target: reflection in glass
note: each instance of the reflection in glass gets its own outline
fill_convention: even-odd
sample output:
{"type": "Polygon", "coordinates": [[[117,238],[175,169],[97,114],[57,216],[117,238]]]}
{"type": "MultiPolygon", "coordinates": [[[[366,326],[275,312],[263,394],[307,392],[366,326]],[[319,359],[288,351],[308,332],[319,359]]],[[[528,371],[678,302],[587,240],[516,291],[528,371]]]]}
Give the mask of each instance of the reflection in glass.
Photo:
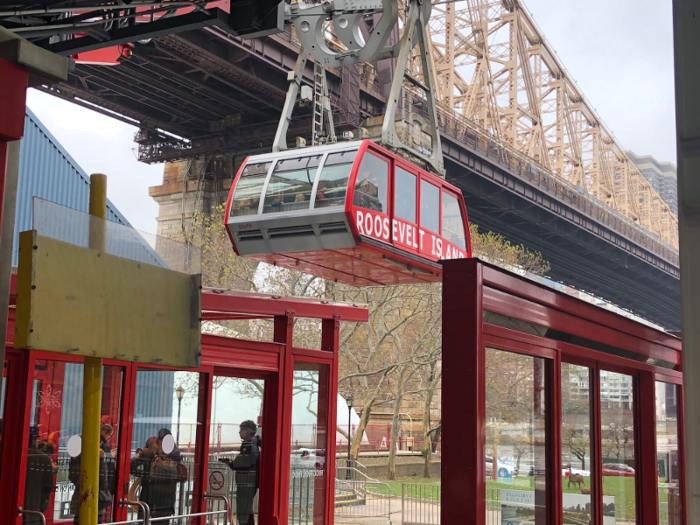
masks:
{"type": "MultiPolygon", "coordinates": [[[[80,455],[70,457],[67,450],[68,440],[82,433],[82,402],[83,364],[40,359],[35,361],[30,424],[24,504],[25,508],[42,512],[55,521],[77,520],[80,494],[80,455]]],[[[117,446],[120,429],[120,412],[122,401],[123,372],[121,367],[104,366],[102,396],[98,514],[102,523],[112,522],[116,506],[114,502],[116,475],[117,446]]],[[[30,517],[25,517],[23,523],[34,523],[30,517]]]]}
{"type": "Polygon", "coordinates": [[[353,163],[357,154],[357,150],[329,154],[324,163],[317,188],[314,207],[319,208],[340,206],[344,206],[347,192],[348,182],[353,163]]]}
{"type": "Polygon", "coordinates": [[[439,188],[422,179],[421,181],[421,192],[420,199],[421,203],[420,220],[420,226],[440,235],[440,192],[439,188]]]}
{"type": "Polygon", "coordinates": [[[632,522],[636,519],[635,458],[633,398],[633,380],[632,376],[601,370],[600,376],[601,417],[603,496],[603,514],[610,517],[615,516],[615,523],[624,524],[632,522]]]}
{"type": "MultiPolygon", "coordinates": [[[[258,522],[258,497],[260,466],[263,445],[262,434],[263,399],[265,390],[265,380],[220,376],[214,376],[214,386],[211,413],[210,442],[210,456],[207,475],[208,483],[207,491],[212,494],[219,494],[228,497],[237,522],[242,525],[252,525],[258,522]]],[[[219,502],[214,502],[213,510],[224,510],[219,502]]]]}
{"type": "MultiPolygon", "coordinates": [[[[322,364],[296,361],[294,369],[292,416],[291,468],[290,479],[289,510],[289,525],[300,523],[312,525],[321,525],[325,523],[326,469],[326,451],[328,435],[327,421],[328,415],[330,366],[322,364]]],[[[337,491],[344,488],[337,487],[337,491]]]]}
{"type": "Polygon", "coordinates": [[[450,194],[443,192],[442,221],[443,229],[442,236],[454,245],[466,250],[466,241],[464,223],[461,210],[458,199],[450,194]]]}
{"type": "Polygon", "coordinates": [[[377,157],[369,153],[365,153],[359,168],[355,186],[355,191],[353,203],[356,206],[383,213],[388,213],[388,163],[384,160],[377,157]]]}
{"type": "Polygon", "coordinates": [[[266,163],[250,164],[246,166],[241,174],[231,201],[230,217],[245,215],[257,214],[262,191],[271,163],[266,163]]]}
{"type": "Polygon", "coordinates": [[[503,524],[511,521],[541,524],[546,524],[546,454],[545,439],[547,398],[544,359],[487,348],[486,353],[486,436],[487,522],[493,522],[491,514],[500,509],[503,524]],[[500,505],[489,503],[500,501],[500,505]]]}
{"type": "Polygon", "coordinates": [[[678,421],[679,413],[678,396],[679,386],[662,382],[656,382],[656,425],[658,480],[659,506],[659,524],[664,525],[676,525],[681,523],[682,512],[679,485],[681,464],[679,456],[679,436],[678,421]]]}
{"type": "Polygon", "coordinates": [[[395,176],[395,216],[411,223],[416,223],[416,176],[397,166],[395,176]]]}
{"type": "MultiPolygon", "coordinates": [[[[136,380],[136,393],[134,401],[134,422],[131,449],[129,499],[141,501],[149,505],[152,517],[163,517],[191,512],[192,496],[196,481],[195,475],[197,466],[195,454],[197,427],[200,423],[198,411],[199,373],[187,372],[138,370],[136,380]],[[177,438],[170,452],[165,452],[163,443],[171,443],[173,434],[177,438]]],[[[137,517],[138,508],[129,508],[129,520],[137,517]]]]}
{"type": "Polygon", "coordinates": [[[564,523],[590,524],[593,515],[591,490],[592,486],[591,467],[591,429],[590,368],[562,362],[561,366],[562,414],[562,437],[563,507],[564,523]]]}
{"type": "Polygon", "coordinates": [[[311,192],[321,158],[321,155],[312,156],[292,159],[280,160],[276,164],[266,190],[263,213],[272,213],[308,209],[310,205],[311,192]]]}

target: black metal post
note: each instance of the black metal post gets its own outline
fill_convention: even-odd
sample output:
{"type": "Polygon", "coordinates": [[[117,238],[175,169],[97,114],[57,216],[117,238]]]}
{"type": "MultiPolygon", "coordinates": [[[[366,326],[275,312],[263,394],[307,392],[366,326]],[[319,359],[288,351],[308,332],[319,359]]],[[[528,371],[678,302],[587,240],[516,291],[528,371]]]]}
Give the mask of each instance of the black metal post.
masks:
{"type": "Polygon", "coordinates": [[[177,424],[176,439],[176,443],[179,448],[180,429],[180,425],[181,407],[182,398],[180,396],[178,399],[178,409],[177,424]]]}

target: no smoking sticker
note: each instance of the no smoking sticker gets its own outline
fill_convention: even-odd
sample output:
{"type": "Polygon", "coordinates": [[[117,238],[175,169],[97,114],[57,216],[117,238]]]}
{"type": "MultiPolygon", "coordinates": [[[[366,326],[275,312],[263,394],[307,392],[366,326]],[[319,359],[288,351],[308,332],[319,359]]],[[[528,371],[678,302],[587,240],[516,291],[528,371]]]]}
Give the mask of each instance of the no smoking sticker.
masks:
{"type": "Polygon", "coordinates": [[[222,471],[218,470],[211,472],[209,479],[209,484],[210,488],[214,491],[220,491],[224,487],[225,481],[225,477],[222,471]]]}

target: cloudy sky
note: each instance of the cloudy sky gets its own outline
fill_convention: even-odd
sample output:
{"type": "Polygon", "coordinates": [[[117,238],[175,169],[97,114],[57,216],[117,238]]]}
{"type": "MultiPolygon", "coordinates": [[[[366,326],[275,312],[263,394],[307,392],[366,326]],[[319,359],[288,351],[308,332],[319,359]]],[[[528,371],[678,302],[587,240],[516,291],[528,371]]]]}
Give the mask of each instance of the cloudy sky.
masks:
{"type": "MultiPolygon", "coordinates": [[[[673,57],[671,0],[527,0],[527,7],[561,60],[608,127],[612,130],[623,147],[639,154],[651,154],[661,161],[676,162],[673,80],[673,57]]],[[[149,166],[136,161],[133,139],[135,128],[36,91],[31,91],[28,97],[28,105],[70,153],[87,173],[102,172],[109,176],[108,196],[137,229],[155,233],[158,207],[148,195],[148,187],[161,184],[163,165],[149,166]]]]}

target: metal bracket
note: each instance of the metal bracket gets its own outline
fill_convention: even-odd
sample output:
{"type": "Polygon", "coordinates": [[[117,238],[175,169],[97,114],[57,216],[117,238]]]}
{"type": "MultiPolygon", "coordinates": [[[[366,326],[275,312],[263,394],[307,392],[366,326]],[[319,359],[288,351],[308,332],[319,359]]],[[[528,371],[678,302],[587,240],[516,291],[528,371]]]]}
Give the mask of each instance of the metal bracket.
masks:
{"type": "MultiPolygon", "coordinates": [[[[431,7],[430,2],[425,0],[411,0],[409,11],[405,19],[403,35],[399,46],[400,50],[382,127],[382,143],[392,148],[403,150],[416,158],[428,163],[436,172],[444,177],[445,172],[437,114],[433,71],[428,55],[430,51],[427,28],[431,7]],[[396,115],[403,92],[405,79],[409,81],[414,89],[421,92],[421,98],[427,106],[427,115],[429,120],[431,143],[429,152],[417,149],[410,144],[401,139],[396,129],[396,115]],[[416,44],[420,45],[421,70],[423,74],[423,84],[418,81],[410,75],[406,73],[406,69],[412,57],[412,51],[416,44]]],[[[404,101],[404,110],[410,113],[412,109],[410,101],[404,101]]],[[[405,122],[405,125],[412,126],[413,122],[405,122]]]]}

